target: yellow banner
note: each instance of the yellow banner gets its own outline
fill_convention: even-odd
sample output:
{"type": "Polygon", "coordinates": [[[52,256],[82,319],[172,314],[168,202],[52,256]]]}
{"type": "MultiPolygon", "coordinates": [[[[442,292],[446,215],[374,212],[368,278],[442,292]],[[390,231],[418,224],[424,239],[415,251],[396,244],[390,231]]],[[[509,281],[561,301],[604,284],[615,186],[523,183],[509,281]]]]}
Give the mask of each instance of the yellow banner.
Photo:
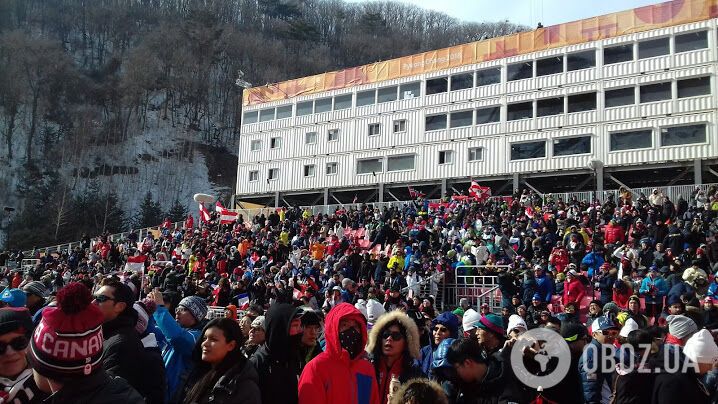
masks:
{"type": "Polygon", "coordinates": [[[718,0],[675,0],[667,2],[542,28],[534,30],[441,49],[327,73],[246,89],[243,94],[243,105],[253,105],[321,92],[405,77],[454,67],[473,64],[548,49],[676,25],[705,20],[718,16],[718,0]]]}

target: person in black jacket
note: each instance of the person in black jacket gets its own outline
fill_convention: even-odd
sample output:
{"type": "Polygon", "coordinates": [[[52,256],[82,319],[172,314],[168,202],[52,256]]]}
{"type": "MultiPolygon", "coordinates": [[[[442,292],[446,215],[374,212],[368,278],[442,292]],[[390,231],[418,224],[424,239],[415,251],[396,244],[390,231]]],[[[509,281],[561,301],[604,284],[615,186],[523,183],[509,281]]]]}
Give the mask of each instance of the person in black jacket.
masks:
{"type": "Polygon", "coordinates": [[[387,404],[391,378],[395,376],[402,384],[413,378],[424,377],[421,369],[415,362],[420,359],[420,338],[416,323],[406,314],[399,310],[394,310],[381,316],[375,323],[369,335],[366,350],[369,354],[376,373],[379,395],[382,404],[387,404]]]}
{"type": "Polygon", "coordinates": [[[203,329],[202,336],[195,346],[193,353],[193,358],[196,364],[193,372],[189,379],[183,402],[187,404],[206,403],[215,403],[262,404],[261,395],[258,385],[259,381],[257,373],[252,365],[245,357],[241,350],[242,332],[237,322],[227,318],[219,318],[210,321],[203,329]]]}
{"type": "Polygon", "coordinates": [[[301,373],[297,350],[302,336],[300,310],[287,303],[274,303],[265,315],[266,327],[266,339],[264,344],[260,346],[249,360],[254,366],[259,376],[259,385],[263,404],[296,404],[298,400],[298,377],[301,373]]]}

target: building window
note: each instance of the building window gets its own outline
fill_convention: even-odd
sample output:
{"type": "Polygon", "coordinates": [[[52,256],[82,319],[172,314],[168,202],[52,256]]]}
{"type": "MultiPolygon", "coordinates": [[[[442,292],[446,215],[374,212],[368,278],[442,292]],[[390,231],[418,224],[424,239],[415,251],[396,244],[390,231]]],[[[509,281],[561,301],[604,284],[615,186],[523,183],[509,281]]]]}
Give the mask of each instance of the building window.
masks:
{"type": "Polygon", "coordinates": [[[292,105],[288,105],[284,106],[278,107],[277,106],[276,119],[281,119],[290,118],[292,115],[292,105]]]}
{"type": "Polygon", "coordinates": [[[332,110],[332,98],[322,98],[324,99],[319,99],[315,100],[314,113],[319,113],[328,112],[332,110]]]}
{"type": "Polygon", "coordinates": [[[415,155],[411,155],[393,156],[387,157],[387,171],[389,172],[393,171],[410,170],[414,170],[415,160],[415,155]]]}
{"type": "Polygon", "coordinates": [[[317,132],[309,132],[305,133],[305,144],[315,144],[317,140],[317,132]]]}
{"type": "Polygon", "coordinates": [[[552,98],[542,99],[537,101],[537,113],[537,117],[554,115],[560,114],[564,112],[564,101],[563,97],[558,97],[556,98],[552,98]]]}
{"type": "Polygon", "coordinates": [[[473,123],[473,110],[468,111],[452,112],[450,115],[450,127],[453,128],[471,126],[473,123]]]}
{"type": "Polygon", "coordinates": [[[275,119],[275,108],[268,108],[270,109],[266,109],[260,110],[259,117],[259,121],[262,122],[270,121],[275,119]]]}
{"type": "Polygon", "coordinates": [[[478,87],[492,84],[496,84],[500,83],[501,79],[501,69],[497,67],[498,68],[492,68],[476,71],[476,86],[478,87]]]}
{"type": "Polygon", "coordinates": [[[356,106],[358,107],[363,106],[372,105],[376,103],[376,90],[369,90],[367,91],[357,92],[356,101],[356,106]]]}
{"type": "Polygon", "coordinates": [[[315,165],[311,164],[313,165],[304,165],[303,170],[304,177],[314,177],[315,175],[315,165]]]}
{"type": "Polygon", "coordinates": [[[591,136],[579,136],[581,137],[576,137],[557,139],[553,139],[553,156],[564,156],[582,154],[587,154],[591,153],[591,136]]]}
{"type": "Polygon", "coordinates": [[[441,165],[448,164],[452,164],[453,162],[453,151],[449,150],[445,150],[443,151],[439,151],[439,164],[441,165]]]}
{"type": "Polygon", "coordinates": [[[680,80],[677,81],[677,98],[683,98],[710,94],[710,77],[706,76],[680,80]]]}
{"type": "Polygon", "coordinates": [[[268,179],[271,180],[275,180],[279,178],[279,168],[270,168],[268,171],[268,179]]]}
{"type": "Polygon", "coordinates": [[[546,156],[546,141],[534,141],[536,142],[513,143],[511,144],[510,159],[513,160],[518,160],[538,158],[542,158],[546,156]]]}
{"type": "Polygon", "coordinates": [[[258,120],[258,111],[248,111],[243,114],[242,122],[243,124],[247,124],[256,123],[258,120]]]}
{"type": "Polygon", "coordinates": [[[676,35],[674,39],[675,40],[674,47],[674,52],[678,53],[702,49],[708,48],[707,35],[707,31],[700,31],[698,32],[694,32],[683,34],[676,35]]]}
{"type": "Polygon", "coordinates": [[[532,102],[522,102],[524,103],[507,104],[507,121],[522,119],[531,118],[533,117],[533,107],[532,102]]]}
{"type": "Polygon", "coordinates": [[[671,99],[671,82],[662,82],[664,83],[659,83],[644,85],[640,86],[640,103],[654,102],[659,101],[671,99]]]}
{"type": "Polygon", "coordinates": [[[466,73],[464,74],[458,74],[451,76],[451,91],[454,91],[471,88],[474,86],[474,80],[473,73],[466,73]]]}
{"type": "Polygon", "coordinates": [[[381,173],[383,170],[382,158],[374,158],[372,159],[365,159],[357,161],[357,174],[381,173]]]}
{"type": "Polygon", "coordinates": [[[479,161],[483,160],[483,148],[481,147],[473,147],[468,149],[468,161],[479,161]]]}
{"type": "Polygon", "coordinates": [[[635,91],[634,87],[626,87],[628,88],[623,88],[611,90],[606,90],[604,94],[605,100],[605,107],[607,108],[635,104],[635,91]]]}
{"type": "Polygon", "coordinates": [[[511,81],[530,78],[533,77],[533,65],[532,61],[523,62],[512,64],[507,66],[507,81],[511,81]]]}
{"type": "Polygon", "coordinates": [[[387,87],[378,89],[378,103],[390,102],[397,100],[397,91],[398,89],[396,85],[391,87],[387,87]]]}
{"type": "Polygon", "coordinates": [[[430,79],[426,81],[426,94],[428,95],[440,93],[447,92],[448,84],[448,77],[442,77],[440,78],[430,79]]]}
{"type": "Polygon", "coordinates": [[[332,141],[337,141],[339,138],[339,129],[329,129],[327,133],[327,141],[331,142],[332,141]]]}
{"type": "Polygon", "coordinates": [[[250,143],[250,151],[257,151],[261,150],[261,140],[252,140],[250,143]]]}
{"type": "Polygon", "coordinates": [[[259,172],[257,171],[250,171],[249,174],[249,182],[254,182],[258,181],[259,172]]]}
{"type": "Polygon", "coordinates": [[[568,113],[596,110],[597,100],[597,92],[590,92],[592,93],[587,93],[571,95],[568,96],[568,113]]]}
{"type": "Polygon", "coordinates": [[[334,103],[333,108],[336,112],[336,110],[341,110],[351,108],[352,104],[352,94],[346,94],[344,95],[335,96],[334,99],[334,103]]]}
{"type": "Polygon", "coordinates": [[[701,143],[706,143],[706,124],[697,124],[695,125],[691,125],[671,127],[661,128],[661,147],[672,146],[701,143]]]}
{"type": "Polygon", "coordinates": [[[404,83],[399,86],[399,94],[401,99],[411,99],[420,96],[421,82],[416,82],[404,83]]]}
{"type": "Polygon", "coordinates": [[[652,148],[652,129],[644,129],[646,130],[641,130],[622,132],[615,132],[610,134],[610,144],[609,151],[617,151],[637,149],[652,148]]]}
{"type": "Polygon", "coordinates": [[[638,58],[643,59],[665,55],[670,54],[669,37],[665,37],[649,40],[643,41],[638,43],[638,58]]]}
{"type": "Polygon", "coordinates": [[[381,127],[379,123],[372,123],[368,125],[368,136],[376,136],[380,135],[380,131],[381,127]]]}
{"type": "Polygon", "coordinates": [[[477,125],[489,123],[500,122],[500,106],[494,106],[496,107],[481,108],[476,110],[476,123],[477,125]]]}
{"type": "Polygon", "coordinates": [[[277,149],[281,147],[281,138],[279,137],[273,137],[271,138],[270,139],[270,149],[277,149]]]}
{"type": "Polygon", "coordinates": [[[596,53],[594,49],[586,51],[569,54],[567,56],[567,71],[572,71],[585,69],[593,67],[596,65],[595,58],[596,53]]]}
{"type": "Polygon", "coordinates": [[[633,60],[633,44],[627,44],[604,48],[604,65],[619,63],[633,60]]]}
{"type": "Polygon", "coordinates": [[[542,76],[555,74],[563,72],[563,56],[557,56],[549,58],[536,60],[536,76],[542,76]]]}
{"type": "Polygon", "coordinates": [[[302,116],[309,115],[313,113],[313,101],[307,101],[303,102],[300,102],[296,104],[296,116],[302,116]]]}
{"type": "Polygon", "coordinates": [[[393,133],[398,133],[405,132],[406,130],[406,122],[405,118],[400,120],[395,120],[393,123],[393,133]]]}
{"type": "Polygon", "coordinates": [[[326,175],[333,175],[337,174],[338,170],[338,163],[334,162],[331,162],[326,164],[326,175]]]}
{"type": "Polygon", "coordinates": [[[425,131],[430,131],[437,130],[446,129],[447,123],[447,114],[441,114],[439,115],[434,115],[426,116],[425,121],[425,131]]]}

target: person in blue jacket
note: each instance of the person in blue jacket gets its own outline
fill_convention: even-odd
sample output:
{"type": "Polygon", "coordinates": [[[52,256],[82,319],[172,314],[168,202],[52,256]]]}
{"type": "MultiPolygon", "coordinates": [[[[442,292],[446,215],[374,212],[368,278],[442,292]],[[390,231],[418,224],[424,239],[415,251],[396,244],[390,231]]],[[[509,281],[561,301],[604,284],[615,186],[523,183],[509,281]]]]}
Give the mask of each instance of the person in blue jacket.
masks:
{"type": "Polygon", "coordinates": [[[668,288],[667,284],[663,278],[659,273],[657,266],[651,266],[648,275],[642,280],[639,292],[645,299],[645,313],[649,318],[653,317],[657,323],[663,308],[664,299],[668,292],[668,288]]]}
{"type": "Polygon", "coordinates": [[[593,339],[587,346],[582,354],[578,365],[584,396],[584,400],[586,404],[599,404],[609,401],[614,372],[602,368],[604,348],[612,349],[614,341],[619,331],[619,327],[610,317],[602,316],[594,320],[591,327],[593,339]]]}
{"type": "Polygon", "coordinates": [[[603,265],[605,261],[603,257],[603,253],[600,249],[594,248],[591,252],[585,255],[582,260],[581,264],[582,268],[584,265],[587,269],[588,278],[591,279],[593,278],[594,274],[598,274],[602,265],[603,265]]]}
{"type": "Polygon", "coordinates": [[[536,265],[534,268],[534,275],[536,283],[536,291],[540,296],[543,303],[550,303],[553,295],[554,289],[554,283],[552,279],[546,276],[544,269],[541,265],[536,265]]]}
{"type": "Polygon", "coordinates": [[[448,338],[458,338],[459,319],[451,312],[444,312],[435,318],[431,323],[432,336],[428,345],[421,348],[421,366],[422,372],[430,378],[433,376],[432,371],[432,364],[434,360],[434,354],[441,342],[448,338]]]}
{"type": "Polygon", "coordinates": [[[197,341],[201,336],[202,330],[208,310],[205,300],[197,296],[188,296],[181,300],[176,310],[176,320],[164,305],[164,301],[161,290],[156,289],[147,296],[157,304],[157,309],[153,315],[158,327],[166,338],[167,344],[163,352],[163,359],[165,366],[167,381],[166,403],[174,403],[177,398],[176,393],[181,392],[183,386],[193,367],[192,352],[197,341]]]}

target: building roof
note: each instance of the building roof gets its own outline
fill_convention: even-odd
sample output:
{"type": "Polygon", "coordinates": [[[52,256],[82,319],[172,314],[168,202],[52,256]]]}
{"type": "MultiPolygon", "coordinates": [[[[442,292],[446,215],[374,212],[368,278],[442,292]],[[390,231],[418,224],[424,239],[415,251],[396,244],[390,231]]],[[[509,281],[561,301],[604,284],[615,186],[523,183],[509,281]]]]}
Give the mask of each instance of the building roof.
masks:
{"type": "Polygon", "coordinates": [[[555,48],[660,28],[705,20],[718,16],[718,0],[674,0],[666,2],[537,29],[421,53],[379,62],[247,89],[243,93],[243,105],[248,106],[367,84],[406,77],[455,67],[468,65],[555,48]]]}

